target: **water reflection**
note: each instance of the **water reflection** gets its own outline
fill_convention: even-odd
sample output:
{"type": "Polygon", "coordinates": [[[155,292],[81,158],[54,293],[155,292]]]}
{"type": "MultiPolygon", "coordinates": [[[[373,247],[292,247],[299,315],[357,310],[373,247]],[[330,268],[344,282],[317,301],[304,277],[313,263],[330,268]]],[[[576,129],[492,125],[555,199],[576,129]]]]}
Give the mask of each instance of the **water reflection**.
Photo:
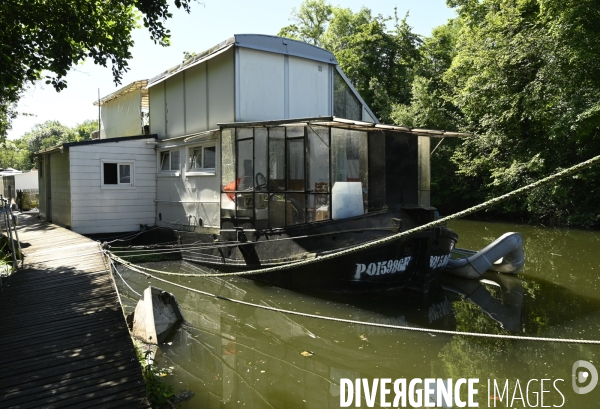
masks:
{"type": "MultiPolygon", "coordinates": [[[[570,386],[571,366],[575,360],[585,359],[595,363],[598,347],[589,346],[449,336],[346,324],[288,315],[240,305],[186,291],[147,279],[134,273],[125,272],[126,279],[138,292],[151,283],[175,294],[180,303],[186,322],[169,345],[162,345],[161,365],[174,367],[172,381],[175,386],[195,390],[196,396],[181,407],[225,408],[230,407],[273,408],[339,408],[339,378],[480,378],[479,406],[487,407],[487,379],[563,378],[561,389],[567,400],[578,407],[595,407],[596,395],[575,395],[570,386]]],[[[590,261],[594,253],[586,250],[591,242],[598,245],[598,235],[585,232],[575,238],[572,232],[536,229],[524,232],[527,261],[520,278],[487,272],[482,282],[465,281],[455,278],[440,280],[426,296],[402,291],[377,296],[321,295],[301,294],[242,278],[210,278],[168,277],[173,281],[219,295],[264,305],[360,321],[474,332],[569,338],[600,339],[600,301],[593,290],[599,280],[590,269],[598,265],[590,261]]],[[[516,230],[505,226],[465,222],[452,227],[461,234],[461,247],[480,248],[501,231],[516,230]]],[[[192,272],[199,267],[177,262],[151,263],[155,269],[192,272]]],[[[560,396],[549,396],[545,404],[561,404],[560,396]]],[[[135,300],[127,299],[128,310],[134,308],[135,300]]],[[[128,290],[120,283],[120,288],[126,296],[128,290]]]]}

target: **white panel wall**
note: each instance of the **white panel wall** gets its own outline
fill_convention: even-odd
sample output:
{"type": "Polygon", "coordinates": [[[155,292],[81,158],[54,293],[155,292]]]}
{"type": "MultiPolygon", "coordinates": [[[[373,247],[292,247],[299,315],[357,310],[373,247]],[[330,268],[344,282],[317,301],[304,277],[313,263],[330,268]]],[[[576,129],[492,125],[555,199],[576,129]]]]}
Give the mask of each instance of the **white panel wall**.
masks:
{"type": "Polygon", "coordinates": [[[206,63],[195,66],[185,71],[185,104],[186,126],[185,134],[189,134],[208,130],[208,116],[206,92],[207,88],[206,63]]]}
{"type": "Polygon", "coordinates": [[[208,81],[208,129],[217,129],[217,123],[224,123],[235,121],[234,78],[234,53],[233,48],[207,61],[208,81]]]}
{"type": "Polygon", "coordinates": [[[64,226],[72,227],[71,218],[71,185],[69,165],[69,159],[70,153],[65,150],[64,154],[59,152],[49,154],[52,168],[51,171],[51,215],[53,223],[64,226]]]}
{"type": "Polygon", "coordinates": [[[156,157],[154,145],[147,145],[146,141],[154,141],[153,138],[70,147],[70,155],[72,230],[84,234],[135,231],[139,230],[141,224],[155,225],[156,171],[156,157]],[[126,189],[103,189],[101,183],[101,160],[118,161],[134,161],[134,186],[126,189]]]}
{"type": "Polygon", "coordinates": [[[161,83],[153,87],[149,88],[149,102],[150,124],[150,134],[156,134],[160,138],[164,138],[166,134],[165,121],[166,120],[165,113],[165,84],[161,83]]]}
{"type": "Polygon", "coordinates": [[[328,64],[325,63],[289,56],[289,118],[296,118],[322,116],[330,115],[330,97],[331,90],[328,64]]]}
{"type": "Polygon", "coordinates": [[[239,62],[237,66],[239,73],[238,82],[239,86],[238,97],[239,116],[236,121],[274,120],[285,118],[285,55],[266,52],[243,48],[239,48],[238,54],[239,62]]]}
{"type": "Polygon", "coordinates": [[[165,81],[166,93],[166,137],[173,137],[180,136],[185,134],[184,96],[184,86],[183,73],[179,73],[169,78],[165,81]]]}
{"type": "Polygon", "coordinates": [[[142,135],[141,114],[141,89],[137,89],[133,91],[113,100],[107,102],[101,106],[101,128],[100,139],[128,136],[142,135]]]}
{"type": "MultiPolygon", "coordinates": [[[[214,137],[191,145],[181,146],[173,149],[179,150],[182,169],[179,174],[171,172],[159,172],[157,178],[157,213],[156,224],[170,227],[179,227],[200,224],[200,219],[203,226],[210,227],[220,227],[220,203],[219,199],[220,181],[219,160],[217,160],[217,168],[213,174],[201,174],[201,172],[192,172],[188,171],[190,150],[195,147],[216,145],[216,157],[220,158],[220,144],[218,138],[214,137]],[[162,221],[159,221],[159,213],[162,221]]],[[[156,160],[158,164],[158,153],[156,160]]]]}
{"type": "Polygon", "coordinates": [[[34,169],[30,171],[19,174],[14,174],[15,182],[15,187],[17,190],[32,189],[39,189],[38,178],[38,171],[34,169]]]}

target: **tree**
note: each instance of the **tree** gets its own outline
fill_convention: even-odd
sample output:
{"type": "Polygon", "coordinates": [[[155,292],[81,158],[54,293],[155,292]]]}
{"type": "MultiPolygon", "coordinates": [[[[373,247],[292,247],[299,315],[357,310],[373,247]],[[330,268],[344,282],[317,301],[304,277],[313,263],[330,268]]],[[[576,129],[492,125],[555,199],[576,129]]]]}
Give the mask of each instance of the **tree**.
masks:
{"type": "Polygon", "coordinates": [[[295,39],[306,42],[320,47],[322,38],[333,10],[332,6],[324,2],[324,0],[305,0],[301,5],[299,11],[293,7],[290,20],[294,21],[295,23],[282,28],[278,34],[280,36],[295,39]]]}
{"type": "Polygon", "coordinates": [[[374,16],[368,8],[363,8],[356,13],[347,8],[333,7],[321,0],[307,0],[301,4],[300,11],[293,10],[292,19],[297,23],[280,30],[280,35],[319,45],[333,53],[342,69],[379,119],[389,123],[393,103],[409,103],[412,79],[412,69],[419,57],[418,48],[420,37],[413,33],[405,18],[374,16]],[[387,24],[393,21],[393,28],[389,29],[387,24]]]}
{"type": "MultiPolygon", "coordinates": [[[[105,66],[110,62],[115,83],[119,84],[123,75],[128,69],[127,60],[131,58],[130,48],[134,45],[131,34],[141,17],[143,24],[150,32],[151,39],[163,46],[168,45],[170,35],[164,24],[172,15],[166,0],[85,0],[81,1],[63,0],[35,0],[26,2],[22,0],[3,0],[0,4],[0,85],[0,139],[4,138],[16,113],[14,107],[27,84],[33,83],[43,78],[58,91],[68,86],[64,78],[71,67],[87,58],[93,59],[94,63],[105,66]]],[[[190,12],[190,0],[175,0],[176,7],[190,12]]]]}

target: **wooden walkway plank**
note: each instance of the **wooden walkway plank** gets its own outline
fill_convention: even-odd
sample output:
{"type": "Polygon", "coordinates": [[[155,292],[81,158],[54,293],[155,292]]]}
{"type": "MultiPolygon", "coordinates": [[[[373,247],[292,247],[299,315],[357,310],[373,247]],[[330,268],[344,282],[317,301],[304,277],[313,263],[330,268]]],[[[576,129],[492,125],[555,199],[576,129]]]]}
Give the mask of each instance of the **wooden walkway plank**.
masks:
{"type": "Polygon", "coordinates": [[[77,408],[81,407],[90,408],[149,408],[140,364],[122,313],[107,262],[98,243],[61,227],[40,221],[30,216],[20,215],[18,231],[25,256],[24,267],[5,280],[0,288],[0,329],[0,400],[2,407],[21,408],[77,408]]]}

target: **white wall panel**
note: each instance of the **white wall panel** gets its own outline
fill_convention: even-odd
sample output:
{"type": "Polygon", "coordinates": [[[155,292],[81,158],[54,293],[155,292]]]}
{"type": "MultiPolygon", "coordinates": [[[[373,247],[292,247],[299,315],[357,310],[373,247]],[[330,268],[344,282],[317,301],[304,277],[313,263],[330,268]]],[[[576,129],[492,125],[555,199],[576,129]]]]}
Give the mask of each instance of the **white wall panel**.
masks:
{"type": "Polygon", "coordinates": [[[149,102],[150,124],[150,133],[158,135],[159,138],[164,138],[166,134],[165,123],[166,118],[165,115],[165,99],[164,84],[159,84],[159,85],[149,88],[149,102]]]}
{"type": "Polygon", "coordinates": [[[222,123],[233,122],[235,117],[234,112],[235,107],[234,92],[234,54],[233,48],[208,61],[208,104],[209,108],[208,115],[208,125],[209,129],[213,129],[217,128],[217,123],[222,123]]]}
{"type": "Polygon", "coordinates": [[[103,104],[101,108],[101,130],[100,139],[113,138],[127,136],[142,135],[141,114],[142,89],[137,89],[131,92],[114,99],[103,104]]]}
{"type": "Polygon", "coordinates": [[[330,79],[328,65],[324,63],[290,56],[289,59],[289,118],[295,118],[325,116],[329,115],[330,91],[330,79]]]}
{"type": "Polygon", "coordinates": [[[154,145],[149,145],[145,142],[154,141],[153,138],[117,142],[76,146],[70,148],[71,193],[72,213],[72,230],[83,234],[118,232],[139,230],[139,224],[154,225],[155,218],[156,176],[156,156],[154,145]],[[123,189],[103,189],[101,183],[101,166],[102,160],[109,160],[134,162],[134,187],[123,189]]]}
{"type": "Polygon", "coordinates": [[[207,89],[206,62],[190,68],[185,71],[185,103],[186,125],[185,133],[188,134],[208,130],[207,89]]]}
{"type": "Polygon", "coordinates": [[[166,133],[167,137],[173,137],[185,135],[184,110],[184,88],[183,73],[179,73],[165,80],[166,86],[166,133]]]}
{"type": "Polygon", "coordinates": [[[240,47],[239,52],[239,104],[240,116],[236,121],[245,121],[268,120],[284,119],[285,76],[284,55],[248,49],[240,47]]]}

